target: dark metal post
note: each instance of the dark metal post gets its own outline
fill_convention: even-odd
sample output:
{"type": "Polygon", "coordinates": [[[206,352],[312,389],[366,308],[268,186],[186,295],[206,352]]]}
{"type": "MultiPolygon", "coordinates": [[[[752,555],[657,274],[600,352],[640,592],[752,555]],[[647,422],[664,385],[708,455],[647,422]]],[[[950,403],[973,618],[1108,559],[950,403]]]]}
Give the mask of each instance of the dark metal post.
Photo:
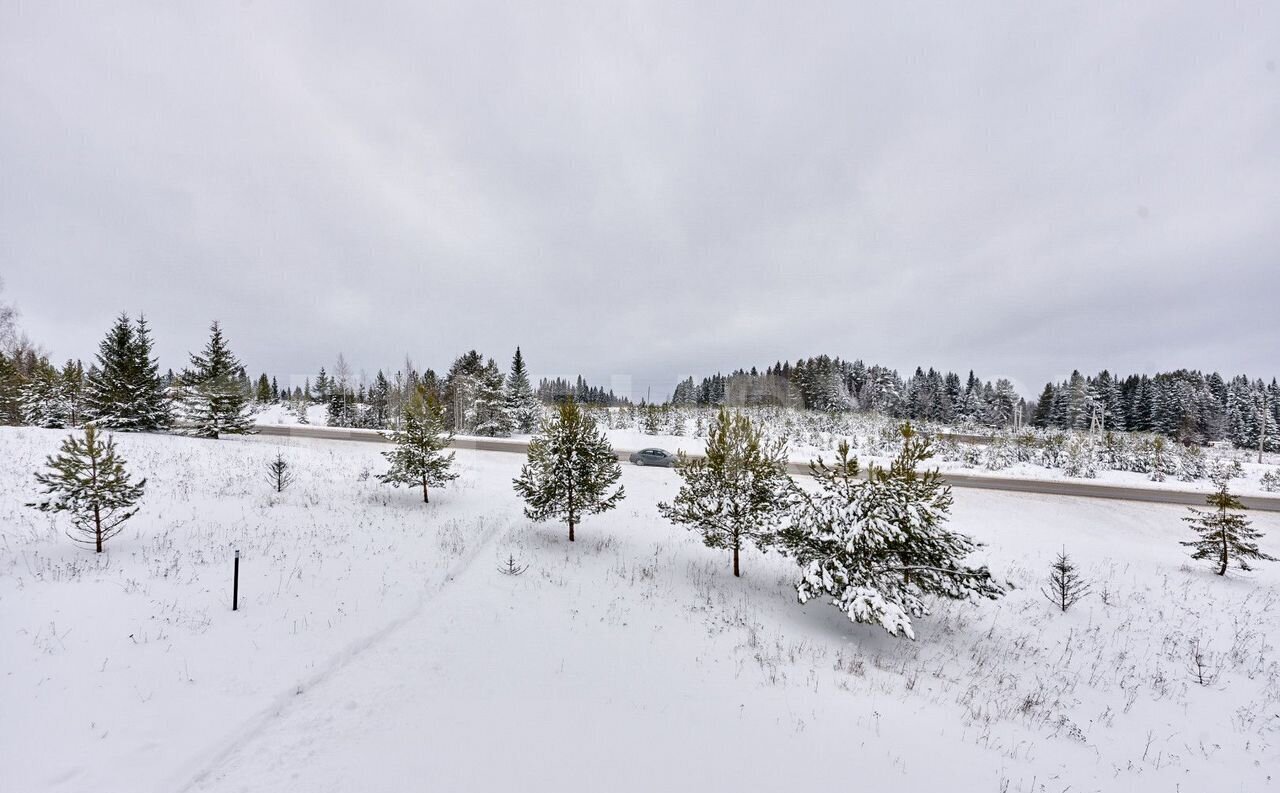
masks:
{"type": "Polygon", "coordinates": [[[240,551],[236,549],[234,560],[233,591],[233,611],[238,610],[238,585],[240,561],[240,551]]]}

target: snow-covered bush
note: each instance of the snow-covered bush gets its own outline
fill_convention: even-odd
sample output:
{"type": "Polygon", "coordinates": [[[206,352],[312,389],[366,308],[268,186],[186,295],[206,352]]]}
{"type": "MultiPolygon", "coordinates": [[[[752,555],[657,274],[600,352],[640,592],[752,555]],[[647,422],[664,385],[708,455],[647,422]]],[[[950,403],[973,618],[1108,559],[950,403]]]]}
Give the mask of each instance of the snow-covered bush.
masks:
{"type": "Polygon", "coordinates": [[[1087,440],[1083,438],[1075,438],[1068,443],[1062,457],[1061,464],[1064,475],[1073,478],[1097,478],[1097,465],[1093,445],[1087,440]]]}
{"type": "Polygon", "coordinates": [[[996,471],[1005,469],[1019,461],[1019,455],[1015,443],[1003,438],[995,441],[987,448],[984,463],[984,467],[988,470],[996,471]]]}
{"type": "Polygon", "coordinates": [[[1178,477],[1181,481],[1190,482],[1202,479],[1206,476],[1207,468],[1207,461],[1205,453],[1201,447],[1194,445],[1185,445],[1180,447],[1177,455],[1178,477]]]}
{"type": "Polygon", "coordinates": [[[1054,433],[1046,438],[1041,448],[1040,464],[1049,468],[1056,468],[1061,466],[1067,445],[1067,437],[1061,433],[1054,433]]]}
{"type": "Polygon", "coordinates": [[[1267,492],[1280,492],[1280,469],[1275,469],[1263,473],[1260,482],[1262,489],[1267,492]]]}

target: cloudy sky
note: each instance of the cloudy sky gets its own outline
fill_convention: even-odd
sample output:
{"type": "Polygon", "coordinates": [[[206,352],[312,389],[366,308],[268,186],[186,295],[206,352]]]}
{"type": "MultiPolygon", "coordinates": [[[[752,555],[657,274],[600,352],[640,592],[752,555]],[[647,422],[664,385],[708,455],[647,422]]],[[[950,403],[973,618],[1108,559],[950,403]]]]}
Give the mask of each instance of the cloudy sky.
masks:
{"type": "Polygon", "coordinates": [[[57,358],[91,356],[115,313],[144,311],[154,324],[163,365],[179,367],[217,317],[252,372],[311,373],[343,352],[357,369],[395,368],[405,355],[438,369],[472,346],[506,363],[520,343],[535,374],[577,374],[664,393],[682,376],[825,352],[909,369],[918,364],[1010,377],[1028,393],[1072,370],[1152,371],[1183,366],[1273,376],[1280,365],[1280,3],[967,3],[423,3],[100,3],[0,1],[0,275],[27,331],[57,358]]]}

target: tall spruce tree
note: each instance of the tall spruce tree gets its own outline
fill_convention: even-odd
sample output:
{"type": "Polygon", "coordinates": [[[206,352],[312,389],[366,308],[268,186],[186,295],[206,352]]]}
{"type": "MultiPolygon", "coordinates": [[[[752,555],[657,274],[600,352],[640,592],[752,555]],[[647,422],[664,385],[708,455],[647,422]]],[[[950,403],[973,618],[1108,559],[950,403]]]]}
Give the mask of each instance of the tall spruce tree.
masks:
{"type": "Polygon", "coordinates": [[[169,402],[156,360],[152,358],[152,338],[144,316],[133,323],[127,314],[122,313],[99,346],[96,368],[90,376],[87,390],[86,407],[89,417],[102,428],[124,431],[153,431],[168,427],[172,419],[169,402]]]}
{"type": "Polygon", "coordinates": [[[215,439],[225,434],[247,434],[252,432],[253,424],[248,402],[249,396],[243,386],[240,376],[243,367],[230,350],[218,322],[214,321],[210,328],[210,338],[202,353],[190,355],[190,366],[180,377],[180,400],[186,432],[195,436],[215,439]]]}
{"type": "Polygon", "coordinates": [[[1205,501],[1215,510],[1208,512],[1189,508],[1191,515],[1183,519],[1200,535],[1196,540],[1180,543],[1193,549],[1192,558],[1198,560],[1211,560],[1216,567],[1216,574],[1223,577],[1233,561],[1243,571],[1251,570],[1248,561],[1275,561],[1275,558],[1259,550],[1256,541],[1262,534],[1253,528],[1250,521],[1238,512],[1246,509],[1237,497],[1229,491],[1230,479],[1240,474],[1241,469],[1238,463],[1216,465],[1210,472],[1210,478],[1217,489],[1205,501]]]}
{"type": "Polygon", "coordinates": [[[514,424],[512,416],[509,412],[504,386],[504,377],[494,360],[490,358],[481,373],[474,400],[471,405],[467,423],[477,435],[489,437],[505,437],[510,435],[514,424]]]}
{"type": "Polygon", "coordinates": [[[622,485],[612,489],[622,475],[618,461],[606,437],[593,420],[583,412],[571,397],[561,403],[556,414],[542,423],[539,433],[530,441],[527,461],[520,474],[513,482],[515,491],[526,502],[525,515],[533,521],[562,520],[567,523],[569,540],[575,541],[575,528],[584,516],[601,513],[615,508],[625,497],[622,485]]]}
{"type": "Polygon", "coordinates": [[[133,389],[137,414],[136,429],[148,431],[166,429],[171,426],[173,419],[172,405],[163,377],[159,370],[158,360],[153,357],[153,339],[145,316],[140,315],[135,326],[133,350],[133,389]]]}
{"type": "Polygon", "coordinates": [[[835,465],[829,468],[820,458],[810,467],[819,488],[811,494],[797,494],[790,526],[781,534],[785,548],[795,555],[804,572],[796,590],[801,603],[825,595],[853,622],[878,624],[892,635],[914,638],[912,619],[928,615],[928,597],[941,596],[954,599],[995,598],[1004,593],[985,566],[969,567],[963,560],[981,546],[970,538],[945,527],[952,501],[950,487],[944,484],[937,470],[919,472],[916,467],[931,456],[930,444],[905,424],[902,429],[903,447],[888,469],[873,467],[866,482],[858,479],[858,461],[850,459],[848,446],[842,443],[835,465]]]}
{"type": "Polygon", "coordinates": [[[379,370],[368,392],[368,407],[365,425],[375,429],[386,429],[390,423],[390,413],[391,385],[382,370],[379,370]]]}
{"type": "Polygon", "coordinates": [[[681,455],[676,469],[684,482],[673,502],[658,504],[659,512],[667,519],[701,533],[706,547],[730,550],[734,577],[740,576],[740,551],[750,541],[763,551],[772,545],[778,525],[783,517],[793,483],[786,470],[786,446],[784,441],[767,441],[762,429],[746,415],[721,408],[715,422],[709,429],[705,457],[693,458],[681,455]]]}
{"type": "Polygon", "coordinates": [[[127,472],[125,461],[116,453],[113,440],[109,435],[104,442],[93,423],[84,428],[83,437],[69,436],[62,443],[59,455],[47,457],[48,473],[36,473],[36,480],[44,489],[45,500],[26,505],[47,513],[68,513],[73,527],[66,533],[73,541],[94,547],[101,554],[104,542],[120,532],[125,522],[137,513],[136,504],[142,495],[147,480],[132,482],[127,472]]]}
{"type": "Polygon", "coordinates": [[[23,423],[23,395],[26,382],[15,363],[5,353],[0,353],[0,425],[16,426],[23,423]]]}
{"type": "Polygon", "coordinates": [[[272,401],[271,385],[271,381],[265,373],[261,373],[257,381],[255,390],[254,399],[260,404],[266,405],[272,401]]]}
{"type": "Polygon", "coordinates": [[[423,503],[429,503],[429,488],[442,486],[457,478],[458,474],[452,470],[455,455],[452,451],[443,453],[454,441],[454,434],[448,424],[443,407],[431,393],[424,399],[420,393],[415,392],[403,412],[400,429],[386,434],[396,447],[382,454],[390,464],[389,470],[378,478],[383,482],[395,486],[402,484],[422,487],[423,503]]]}
{"type": "Polygon", "coordinates": [[[506,379],[506,408],[512,422],[514,431],[522,433],[529,433],[534,431],[541,415],[541,405],[532,388],[523,356],[518,346],[512,360],[511,370],[506,379]]]}

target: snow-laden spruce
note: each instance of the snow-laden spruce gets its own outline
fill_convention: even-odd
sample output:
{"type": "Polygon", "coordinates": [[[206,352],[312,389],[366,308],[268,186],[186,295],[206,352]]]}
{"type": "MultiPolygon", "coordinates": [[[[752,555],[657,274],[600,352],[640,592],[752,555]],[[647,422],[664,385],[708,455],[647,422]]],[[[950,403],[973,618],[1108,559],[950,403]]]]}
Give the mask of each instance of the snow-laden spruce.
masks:
{"type": "Polygon", "coordinates": [[[853,622],[878,624],[892,635],[914,638],[912,619],[929,615],[928,599],[936,595],[954,599],[995,598],[1004,593],[985,566],[971,567],[962,561],[980,546],[975,540],[945,527],[952,504],[951,488],[944,484],[937,469],[918,473],[917,466],[931,456],[930,445],[907,424],[902,427],[903,448],[888,469],[871,466],[866,480],[859,479],[859,464],[842,442],[833,467],[818,458],[810,467],[819,489],[811,493],[796,491],[791,523],[781,535],[787,549],[796,556],[804,572],[796,590],[801,603],[825,595],[853,622]]]}
{"type": "Polygon", "coordinates": [[[531,385],[523,356],[518,346],[512,360],[511,370],[506,379],[506,406],[514,431],[522,433],[530,433],[534,431],[542,412],[541,404],[535,394],[531,385]]]}
{"type": "Polygon", "coordinates": [[[585,414],[574,400],[566,399],[555,414],[544,421],[538,434],[530,441],[527,462],[513,483],[515,490],[525,502],[525,515],[535,521],[554,519],[567,522],[569,541],[575,541],[575,528],[583,516],[601,513],[615,508],[624,498],[624,488],[620,485],[611,490],[621,477],[621,470],[616,456],[605,435],[590,416],[585,414]]]}
{"type": "Polygon", "coordinates": [[[152,431],[168,427],[172,420],[169,401],[159,374],[158,363],[152,356],[153,344],[145,318],[140,316],[134,324],[127,314],[121,314],[99,348],[96,367],[92,369],[88,377],[87,410],[90,418],[102,428],[126,431],[152,431]]]}
{"type": "Polygon", "coordinates": [[[61,371],[42,360],[31,380],[22,389],[20,398],[21,416],[24,423],[41,428],[58,429],[77,426],[84,420],[84,409],[82,395],[85,378],[83,367],[78,361],[68,361],[61,371]]]}
{"type": "Polygon", "coordinates": [[[395,444],[395,448],[382,454],[390,464],[389,471],[379,476],[380,481],[397,486],[401,484],[422,487],[423,503],[429,503],[429,488],[442,486],[457,478],[458,474],[452,470],[455,455],[452,451],[445,453],[454,440],[454,433],[447,423],[444,408],[436,399],[434,394],[429,394],[425,400],[420,393],[415,392],[403,413],[400,430],[383,434],[395,444]]]}
{"type": "Polygon", "coordinates": [[[26,505],[47,513],[68,513],[73,527],[66,534],[77,543],[93,546],[98,553],[102,553],[104,542],[120,532],[125,522],[137,513],[136,504],[143,494],[146,479],[133,483],[127,472],[125,462],[116,452],[113,439],[108,435],[105,442],[92,422],[85,426],[82,439],[70,434],[61,445],[59,455],[47,457],[48,473],[37,473],[35,478],[49,498],[26,505]]]}
{"type": "Polygon", "coordinates": [[[190,355],[190,368],[180,376],[179,401],[186,432],[192,436],[216,439],[225,434],[247,434],[253,432],[253,419],[249,404],[250,396],[239,380],[244,368],[230,350],[218,322],[214,321],[210,329],[210,338],[202,353],[190,355]]]}
{"type": "Polygon", "coordinates": [[[1242,571],[1250,571],[1249,561],[1277,561],[1259,549],[1255,541],[1263,535],[1253,528],[1250,521],[1238,512],[1246,508],[1229,489],[1230,479],[1241,474],[1242,468],[1238,462],[1215,465],[1210,472],[1210,478],[1217,490],[1206,498],[1207,504],[1215,508],[1210,512],[1189,508],[1191,515],[1184,518],[1200,536],[1195,540],[1180,543],[1193,549],[1192,558],[1198,560],[1211,560],[1216,567],[1216,575],[1223,576],[1233,561],[1242,571]]]}
{"type": "Polygon", "coordinates": [[[731,550],[733,576],[740,576],[740,551],[749,541],[764,551],[773,543],[777,526],[784,516],[793,482],[786,471],[787,452],[785,442],[767,440],[762,428],[743,413],[731,414],[722,407],[708,433],[705,457],[689,458],[681,454],[676,468],[684,483],[673,502],[658,504],[659,512],[669,520],[701,533],[706,547],[731,550]]]}

